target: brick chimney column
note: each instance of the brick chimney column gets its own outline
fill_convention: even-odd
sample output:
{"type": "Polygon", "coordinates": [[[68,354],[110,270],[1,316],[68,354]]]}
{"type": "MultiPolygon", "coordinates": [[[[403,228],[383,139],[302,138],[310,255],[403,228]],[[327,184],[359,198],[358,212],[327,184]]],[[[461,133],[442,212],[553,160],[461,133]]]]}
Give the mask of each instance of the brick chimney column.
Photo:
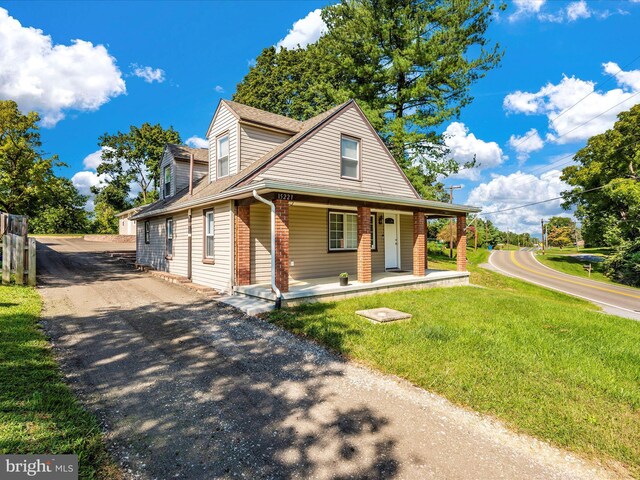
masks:
{"type": "Polygon", "coordinates": [[[250,205],[238,205],[236,215],[236,281],[237,285],[249,285],[251,282],[251,263],[250,240],[250,205]]]}

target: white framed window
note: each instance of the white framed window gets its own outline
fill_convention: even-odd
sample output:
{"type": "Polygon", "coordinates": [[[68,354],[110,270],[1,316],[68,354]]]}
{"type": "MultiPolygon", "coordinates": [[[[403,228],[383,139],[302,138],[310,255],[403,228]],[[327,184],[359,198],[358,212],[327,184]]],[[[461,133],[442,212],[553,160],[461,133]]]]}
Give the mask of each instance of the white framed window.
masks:
{"type": "Polygon", "coordinates": [[[216,150],[217,162],[217,178],[223,177],[229,175],[229,134],[225,134],[217,138],[217,146],[216,150]]]}
{"type": "MultiPolygon", "coordinates": [[[[344,212],[329,212],[329,251],[350,251],[357,250],[357,243],[358,239],[357,228],[357,214],[344,212]]],[[[375,251],[377,238],[376,225],[376,214],[371,214],[370,218],[371,226],[371,249],[375,251]]]]}
{"type": "Polygon", "coordinates": [[[171,195],[171,170],[170,166],[165,166],[163,171],[164,181],[164,196],[165,198],[171,195]]]}
{"type": "Polygon", "coordinates": [[[204,257],[207,259],[214,259],[214,239],[215,235],[214,220],[214,210],[208,210],[204,212],[204,227],[205,232],[204,247],[204,257]]]}
{"type": "Polygon", "coordinates": [[[341,177],[344,178],[360,180],[360,140],[351,137],[343,136],[341,138],[341,177]]]}
{"type": "Polygon", "coordinates": [[[173,256],[173,219],[169,217],[166,221],[166,256],[170,258],[173,256]]]}
{"type": "Polygon", "coordinates": [[[149,244],[150,242],[150,222],[148,219],[144,224],[144,240],[145,244],[149,244]]]}

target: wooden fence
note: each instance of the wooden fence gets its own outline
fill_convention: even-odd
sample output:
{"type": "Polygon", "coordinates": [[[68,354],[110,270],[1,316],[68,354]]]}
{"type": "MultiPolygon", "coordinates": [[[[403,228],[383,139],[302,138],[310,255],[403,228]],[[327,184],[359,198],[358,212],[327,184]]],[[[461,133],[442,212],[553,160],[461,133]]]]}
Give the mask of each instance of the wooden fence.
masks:
{"type": "Polygon", "coordinates": [[[0,238],[8,233],[22,236],[26,239],[28,232],[28,216],[16,215],[0,212],[0,238]]]}
{"type": "Polygon", "coordinates": [[[2,285],[8,285],[11,281],[11,275],[14,274],[16,284],[21,285],[25,285],[25,276],[27,284],[31,286],[36,286],[36,242],[35,238],[28,238],[24,236],[7,233],[2,238],[2,285]]]}

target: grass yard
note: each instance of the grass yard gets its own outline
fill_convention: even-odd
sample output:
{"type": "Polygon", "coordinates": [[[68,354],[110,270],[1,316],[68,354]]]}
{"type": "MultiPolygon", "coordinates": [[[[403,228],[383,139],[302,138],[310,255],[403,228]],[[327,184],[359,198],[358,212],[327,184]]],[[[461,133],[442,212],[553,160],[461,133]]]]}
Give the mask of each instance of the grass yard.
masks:
{"type": "MultiPolygon", "coordinates": [[[[486,261],[487,251],[469,252],[472,282],[487,288],[461,287],[379,294],[331,303],[305,305],[272,313],[269,320],[298,334],[310,337],[346,356],[385,372],[398,375],[425,389],[441,394],[456,403],[499,418],[515,430],[535,436],[588,457],[622,465],[640,479],[640,323],[599,313],[593,305],[582,300],[481,269],[473,265],[486,261]],[[378,325],[356,315],[354,311],[382,306],[414,314],[410,321],[378,325]]],[[[450,259],[430,257],[431,268],[454,267],[450,259]]]]}
{"type": "Polygon", "coordinates": [[[547,255],[536,255],[536,259],[541,263],[557,271],[585,278],[589,278],[589,274],[582,266],[590,263],[592,267],[591,279],[613,284],[616,283],[604,275],[603,270],[603,266],[601,262],[590,262],[579,259],[569,255],[557,255],[549,254],[547,255]]]}
{"type": "Polygon", "coordinates": [[[57,454],[74,453],[79,455],[80,478],[86,479],[99,478],[121,478],[118,469],[112,464],[103,444],[100,430],[95,418],[81,407],[68,387],[63,382],[58,366],[53,357],[49,345],[37,323],[41,308],[40,298],[36,290],[26,287],[0,286],[0,454],[57,454]]]}

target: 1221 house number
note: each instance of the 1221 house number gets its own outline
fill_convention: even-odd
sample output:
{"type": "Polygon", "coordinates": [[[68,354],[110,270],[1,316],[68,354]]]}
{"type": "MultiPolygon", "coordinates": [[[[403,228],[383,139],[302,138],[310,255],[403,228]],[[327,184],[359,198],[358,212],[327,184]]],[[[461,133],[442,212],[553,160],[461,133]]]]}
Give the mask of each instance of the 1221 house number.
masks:
{"type": "Polygon", "coordinates": [[[294,200],[294,196],[293,194],[283,193],[277,193],[276,198],[279,200],[293,201],[294,200]]]}

